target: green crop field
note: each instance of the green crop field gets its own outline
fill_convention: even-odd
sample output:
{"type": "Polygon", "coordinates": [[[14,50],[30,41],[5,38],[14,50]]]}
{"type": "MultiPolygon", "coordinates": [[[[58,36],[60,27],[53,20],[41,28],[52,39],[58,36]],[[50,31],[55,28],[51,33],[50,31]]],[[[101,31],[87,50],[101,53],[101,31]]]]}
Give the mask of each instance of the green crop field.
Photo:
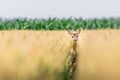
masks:
{"type": "Polygon", "coordinates": [[[0,18],[0,30],[13,30],[11,29],[20,30],[61,30],[72,29],[74,30],[79,28],[86,29],[104,29],[108,28],[115,29],[119,29],[120,27],[120,18],[116,18],[112,17],[110,18],[102,18],[98,19],[96,18],[90,19],[74,18],[60,18],[62,19],[56,18],[50,18],[46,19],[40,18],[33,19],[27,18],[20,18],[8,19],[0,18]]]}

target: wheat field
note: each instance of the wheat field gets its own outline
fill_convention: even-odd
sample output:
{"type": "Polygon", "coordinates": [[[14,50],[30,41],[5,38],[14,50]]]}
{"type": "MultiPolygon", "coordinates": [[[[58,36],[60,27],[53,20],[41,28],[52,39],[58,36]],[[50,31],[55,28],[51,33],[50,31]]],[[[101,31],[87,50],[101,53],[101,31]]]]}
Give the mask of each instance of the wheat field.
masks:
{"type": "MultiPolygon", "coordinates": [[[[72,39],[70,35],[65,31],[29,31],[25,30],[25,31],[14,30],[12,31],[0,31],[0,80],[64,80],[64,67],[66,63],[66,59],[70,48],[72,39]]],[[[110,30],[106,29],[108,30],[82,30],[82,31],[79,36],[78,47],[78,59],[77,63],[78,63],[76,72],[74,80],[120,80],[120,34],[120,30],[110,30]]]]}
{"type": "Polygon", "coordinates": [[[63,80],[64,76],[63,74],[64,68],[65,62],[64,64],[67,54],[65,53],[68,53],[69,49],[70,42],[68,42],[70,38],[67,34],[67,32],[59,31],[1,31],[0,34],[0,80],[63,80]]]}
{"type": "Polygon", "coordinates": [[[75,80],[120,80],[120,30],[112,30],[109,29],[105,30],[99,30],[83,31],[81,34],[79,38],[79,53],[78,66],[76,74],[75,80]]]}

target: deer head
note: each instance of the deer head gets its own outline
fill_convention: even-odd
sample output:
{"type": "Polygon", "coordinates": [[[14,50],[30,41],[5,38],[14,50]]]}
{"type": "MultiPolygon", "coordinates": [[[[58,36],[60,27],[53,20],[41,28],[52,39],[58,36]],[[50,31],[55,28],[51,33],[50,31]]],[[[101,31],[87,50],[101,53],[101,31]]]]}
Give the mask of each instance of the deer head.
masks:
{"type": "Polygon", "coordinates": [[[68,32],[72,37],[74,41],[78,41],[79,34],[81,31],[81,29],[79,29],[75,32],[74,32],[70,30],[68,30],[68,32]]]}

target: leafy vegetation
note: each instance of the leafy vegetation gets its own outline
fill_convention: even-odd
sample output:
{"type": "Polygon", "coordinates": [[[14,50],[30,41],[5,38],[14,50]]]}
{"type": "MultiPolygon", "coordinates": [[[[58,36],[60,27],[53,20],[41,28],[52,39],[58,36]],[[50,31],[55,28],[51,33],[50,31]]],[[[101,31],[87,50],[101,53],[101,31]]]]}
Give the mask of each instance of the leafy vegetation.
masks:
{"type": "Polygon", "coordinates": [[[78,28],[87,29],[104,29],[109,28],[114,29],[118,28],[116,29],[120,28],[120,18],[115,18],[111,17],[109,18],[98,18],[100,19],[96,18],[91,19],[75,18],[61,18],[63,19],[55,18],[50,18],[46,19],[40,18],[33,19],[27,18],[22,18],[6,19],[0,18],[0,30],[13,30],[11,29],[20,30],[62,30],[69,29],[69,28],[74,30],[78,28]]]}

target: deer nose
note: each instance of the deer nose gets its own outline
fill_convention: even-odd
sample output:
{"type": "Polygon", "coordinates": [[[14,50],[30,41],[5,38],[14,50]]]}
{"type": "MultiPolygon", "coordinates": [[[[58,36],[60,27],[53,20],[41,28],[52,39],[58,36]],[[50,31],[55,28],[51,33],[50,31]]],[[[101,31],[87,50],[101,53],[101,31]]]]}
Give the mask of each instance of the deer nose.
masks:
{"type": "Polygon", "coordinates": [[[76,39],[73,41],[78,41],[76,39]]]}
{"type": "Polygon", "coordinates": [[[79,39],[76,37],[75,36],[74,41],[77,41],[79,39]]]}

